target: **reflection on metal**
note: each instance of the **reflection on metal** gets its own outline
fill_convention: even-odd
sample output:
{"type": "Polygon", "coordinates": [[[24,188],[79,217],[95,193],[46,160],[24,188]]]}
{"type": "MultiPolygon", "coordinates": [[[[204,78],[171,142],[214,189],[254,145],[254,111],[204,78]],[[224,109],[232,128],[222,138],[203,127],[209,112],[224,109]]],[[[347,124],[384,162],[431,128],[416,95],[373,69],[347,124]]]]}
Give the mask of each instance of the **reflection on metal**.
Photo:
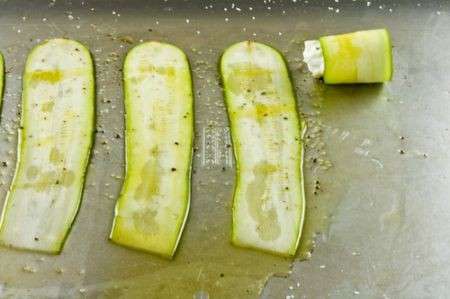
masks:
{"type": "Polygon", "coordinates": [[[194,294],[193,299],[208,299],[210,298],[208,292],[204,291],[201,290],[194,294]]]}
{"type": "Polygon", "coordinates": [[[233,166],[232,148],[229,127],[217,127],[207,126],[202,129],[202,153],[201,151],[202,166],[210,168],[225,167],[229,168],[233,166]]]}

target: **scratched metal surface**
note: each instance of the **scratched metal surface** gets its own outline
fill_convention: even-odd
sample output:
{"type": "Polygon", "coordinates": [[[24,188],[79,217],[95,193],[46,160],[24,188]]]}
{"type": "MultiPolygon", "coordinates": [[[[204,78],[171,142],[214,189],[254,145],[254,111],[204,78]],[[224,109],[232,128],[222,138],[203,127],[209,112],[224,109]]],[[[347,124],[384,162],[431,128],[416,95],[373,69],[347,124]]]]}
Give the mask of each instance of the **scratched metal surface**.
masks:
{"type": "MultiPolygon", "coordinates": [[[[348,298],[355,295],[365,298],[450,298],[450,228],[448,224],[450,216],[450,157],[448,153],[450,134],[450,33],[450,5],[448,1],[264,1],[152,1],[2,1],[0,5],[0,49],[6,58],[6,90],[1,114],[0,155],[3,165],[0,170],[0,204],[3,200],[14,170],[21,87],[21,74],[28,50],[44,39],[63,36],[79,40],[89,47],[96,62],[97,82],[97,133],[82,206],[62,255],[58,258],[0,248],[0,297],[16,298],[109,297],[152,296],[145,293],[132,293],[134,285],[145,289],[149,270],[159,267],[174,278],[173,285],[195,265],[178,263],[190,256],[220,259],[220,246],[226,247],[229,227],[229,214],[233,177],[233,161],[229,145],[228,124],[215,68],[221,51],[230,44],[245,39],[252,39],[268,43],[281,50],[287,58],[299,101],[299,108],[310,127],[305,169],[308,207],[304,243],[317,231],[316,248],[308,261],[294,260],[289,276],[270,278],[261,293],[262,298],[348,298]],[[190,218],[175,264],[117,247],[107,242],[114,203],[122,183],[123,163],[123,138],[115,138],[116,134],[123,136],[123,111],[121,81],[121,63],[126,50],[141,40],[155,39],[173,43],[186,50],[193,68],[196,97],[196,148],[193,179],[193,201],[190,218]],[[300,62],[302,41],[323,35],[384,26],[391,30],[394,46],[395,74],[393,82],[380,86],[325,86],[311,79],[300,62]],[[312,161],[317,157],[325,161],[319,167],[312,161]],[[315,180],[320,180],[321,189],[315,193],[315,180]],[[208,249],[219,243],[213,255],[208,249]],[[207,235],[212,231],[220,237],[207,235]]],[[[182,297],[217,298],[237,293],[220,290],[220,282],[213,280],[214,289],[208,289],[209,272],[201,273],[201,268],[196,282],[205,280],[204,288],[187,289],[182,297]]],[[[242,284],[255,284],[252,277],[240,271],[234,282],[237,290],[242,284]]],[[[277,260],[272,257],[242,251],[242,255],[252,261],[277,260]]],[[[246,297],[258,297],[257,293],[248,292],[246,297]]],[[[232,267],[255,267],[239,264],[232,267]]]]}

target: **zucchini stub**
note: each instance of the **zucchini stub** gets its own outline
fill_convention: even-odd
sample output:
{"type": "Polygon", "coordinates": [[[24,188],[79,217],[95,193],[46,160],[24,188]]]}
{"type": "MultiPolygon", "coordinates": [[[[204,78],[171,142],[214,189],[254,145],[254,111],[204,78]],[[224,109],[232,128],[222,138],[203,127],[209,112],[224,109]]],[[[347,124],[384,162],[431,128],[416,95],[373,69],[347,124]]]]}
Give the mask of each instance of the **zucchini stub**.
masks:
{"type": "Polygon", "coordinates": [[[85,47],[76,41],[64,39],[52,39],[34,48],[28,56],[23,77],[22,112],[18,141],[18,152],[16,170],[3,210],[0,227],[0,242],[5,245],[22,249],[52,253],[60,252],[79,208],[92,140],[94,125],[94,72],[90,53],[85,47]]]}
{"type": "Polygon", "coordinates": [[[156,254],[170,259],[174,254],[181,236],[188,213],[190,198],[190,182],[193,136],[193,99],[190,69],[186,55],[175,46],[157,42],[147,42],[135,47],[127,54],[124,64],[124,84],[126,117],[126,173],[121,193],[116,205],[114,222],[110,237],[115,243],[156,254]]]}
{"type": "Polygon", "coordinates": [[[255,42],[245,41],[233,45],[226,50],[221,58],[220,69],[223,82],[225,99],[229,118],[236,162],[236,182],[233,201],[232,243],[238,246],[257,249],[285,256],[293,256],[297,249],[302,230],[305,208],[302,164],[303,160],[302,132],[304,127],[299,118],[296,108],[296,102],[286,65],[281,54],[271,47],[255,42]]]}
{"type": "Polygon", "coordinates": [[[305,41],[304,60],[307,64],[314,77],[323,77],[325,83],[330,84],[373,83],[380,83],[392,80],[393,69],[391,39],[387,29],[377,29],[375,30],[360,31],[351,33],[321,37],[318,41],[305,41]]]}

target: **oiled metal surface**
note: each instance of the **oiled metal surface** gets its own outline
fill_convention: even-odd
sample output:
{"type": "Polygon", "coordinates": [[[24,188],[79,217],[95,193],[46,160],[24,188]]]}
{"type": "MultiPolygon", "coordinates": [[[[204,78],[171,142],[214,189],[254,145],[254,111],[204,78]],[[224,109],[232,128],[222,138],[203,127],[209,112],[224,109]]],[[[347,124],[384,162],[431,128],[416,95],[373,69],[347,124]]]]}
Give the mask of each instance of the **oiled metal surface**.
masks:
{"type": "Polygon", "coordinates": [[[93,297],[143,297],[216,298],[255,298],[268,273],[286,270],[291,261],[255,252],[233,248],[229,245],[230,209],[234,171],[228,136],[228,124],[217,74],[216,64],[223,49],[235,42],[250,39],[268,43],[284,53],[290,67],[299,102],[299,108],[309,125],[305,170],[308,208],[301,255],[306,256],[313,234],[318,232],[317,245],[309,260],[302,262],[297,258],[288,277],[271,277],[260,295],[265,298],[348,298],[353,296],[365,298],[446,298],[450,296],[450,229],[448,223],[450,212],[450,157],[447,150],[450,145],[450,74],[450,21],[448,1],[288,1],[245,2],[180,1],[167,0],[146,4],[139,1],[0,1],[0,51],[5,55],[6,89],[1,115],[0,158],[3,163],[0,170],[0,203],[2,203],[14,171],[22,73],[26,56],[30,49],[44,39],[62,36],[79,40],[89,47],[96,63],[97,87],[97,133],[81,208],[61,256],[48,256],[0,248],[0,297],[93,297]],[[121,186],[124,167],[123,154],[123,112],[121,65],[125,52],[142,39],[170,42],[185,50],[192,65],[196,95],[196,134],[191,214],[175,261],[168,261],[113,245],[107,241],[115,201],[121,186]],[[383,85],[357,86],[325,86],[309,77],[300,61],[303,41],[323,35],[386,26],[393,35],[395,72],[393,82],[383,85]]]}

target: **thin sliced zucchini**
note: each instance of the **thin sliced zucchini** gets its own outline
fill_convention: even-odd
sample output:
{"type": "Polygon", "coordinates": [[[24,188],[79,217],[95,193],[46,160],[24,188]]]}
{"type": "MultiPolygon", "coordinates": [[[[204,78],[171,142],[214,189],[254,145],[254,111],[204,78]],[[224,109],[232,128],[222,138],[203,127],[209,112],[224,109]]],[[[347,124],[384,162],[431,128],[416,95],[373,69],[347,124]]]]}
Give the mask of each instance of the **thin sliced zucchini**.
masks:
{"type": "Polygon", "coordinates": [[[323,78],[325,83],[329,84],[352,83],[372,83],[383,82],[391,80],[393,72],[392,59],[392,53],[390,35],[386,29],[361,31],[345,34],[321,37],[319,40],[323,53],[325,66],[323,78]]]}
{"type": "Polygon", "coordinates": [[[52,39],[34,48],[28,57],[23,78],[22,115],[18,141],[18,157],[15,175],[6,200],[1,219],[0,230],[0,242],[5,245],[17,248],[52,253],[60,252],[80,205],[86,169],[93,137],[94,121],[94,72],[90,53],[84,46],[75,41],[63,39],[52,39]]]}
{"type": "Polygon", "coordinates": [[[293,256],[297,249],[302,230],[305,207],[302,164],[303,163],[302,128],[296,108],[296,103],[287,68],[281,54],[271,47],[255,42],[245,41],[234,45],[227,49],[221,59],[220,68],[224,86],[225,99],[229,116],[237,168],[236,181],[233,203],[233,218],[232,243],[239,246],[258,249],[286,256],[293,256]]]}
{"type": "Polygon", "coordinates": [[[4,79],[4,60],[2,55],[0,52],[0,109],[2,106],[3,91],[4,79]]]}
{"type": "Polygon", "coordinates": [[[116,243],[136,249],[154,253],[170,259],[175,253],[188,214],[190,199],[190,175],[193,138],[193,100],[190,70],[187,58],[181,50],[172,45],[155,42],[147,42],[133,48],[127,55],[124,65],[124,81],[126,120],[126,171],[124,184],[116,206],[114,222],[110,238],[116,243]]]}

